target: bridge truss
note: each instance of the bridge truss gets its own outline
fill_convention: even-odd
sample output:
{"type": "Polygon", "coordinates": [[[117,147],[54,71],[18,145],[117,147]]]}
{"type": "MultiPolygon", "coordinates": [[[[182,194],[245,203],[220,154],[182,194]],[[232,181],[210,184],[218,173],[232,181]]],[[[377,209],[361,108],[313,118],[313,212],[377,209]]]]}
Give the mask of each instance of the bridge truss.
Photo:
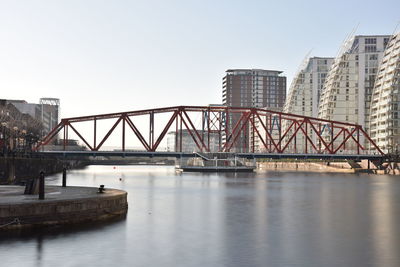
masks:
{"type": "MultiPolygon", "coordinates": [[[[207,152],[238,152],[261,153],[272,153],[337,154],[384,154],[368,135],[360,125],[297,115],[257,108],[228,107],[224,106],[177,106],[171,107],[87,116],[62,119],[60,123],[35,147],[37,151],[42,150],[61,134],[62,150],[68,151],[68,140],[71,132],[91,151],[101,151],[105,143],[115,132],[119,132],[120,144],[119,151],[125,151],[130,144],[127,140],[128,136],[142,146],[142,151],[154,152],[160,149],[160,145],[169,132],[174,132],[174,151],[181,152],[185,150],[185,135],[195,143],[196,151],[207,152]],[[102,121],[110,121],[104,134],[100,134],[98,124],[102,121]],[[82,123],[86,123],[86,127],[81,129],[77,126],[82,123]],[[144,118],[148,123],[143,123],[144,118]]],[[[100,127],[104,130],[104,126],[100,127]]]]}

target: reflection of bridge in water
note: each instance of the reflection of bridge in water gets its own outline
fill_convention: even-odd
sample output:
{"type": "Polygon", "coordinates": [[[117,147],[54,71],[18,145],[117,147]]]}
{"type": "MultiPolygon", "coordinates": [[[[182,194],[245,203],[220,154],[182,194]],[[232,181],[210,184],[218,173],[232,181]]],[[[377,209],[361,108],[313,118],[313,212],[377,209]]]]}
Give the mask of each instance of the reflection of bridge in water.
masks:
{"type": "Polygon", "coordinates": [[[218,106],[178,106],[170,107],[78,117],[62,119],[60,123],[39,143],[35,150],[47,155],[65,157],[96,156],[141,157],[195,157],[199,155],[184,151],[182,132],[186,131],[196,145],[196,151],[208,153],[220,152],[214,155],[222,155],[226,153],[234,153],[236,157],[247,158],[271,158],[278,159],[285,158],[308,159],[367,159],[374,160],[381,159],[384,154],[368,135],[360,125],[296,115],[256,108],[245,108],[218,106]],[[175,131],[174,141],[174,152],[159,151],[160,145],[166,138],[167,134],[171,129],[175,131]],[[86,146],[87,151],[69,151],[68,141],[72,135],[86,146]],[[111,139],[120,138],[120,148],[116,151],[102,151],[103,145],[111,139]],[[63,137],[60,151],[47,151],[46,147],[61,133],[63,137]],[[143,151],[131,151],[126,148],[134,142],[141,144],[143,151]],[[236,153],[238,147],[244,148],[244,153],[236,153]],[[216,138],[217,145],[212,146],[212,138],[216,138]]]}

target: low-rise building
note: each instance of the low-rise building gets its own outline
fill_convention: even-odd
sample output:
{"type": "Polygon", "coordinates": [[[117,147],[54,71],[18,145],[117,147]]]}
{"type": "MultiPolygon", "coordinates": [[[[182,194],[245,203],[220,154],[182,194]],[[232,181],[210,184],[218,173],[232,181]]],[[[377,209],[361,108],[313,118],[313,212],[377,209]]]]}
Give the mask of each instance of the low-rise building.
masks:
{"type": "Polygon", "coordinates": [[[29,103],[24,100],[5,100],[15,106],[21,113],[30,115],[33,118],[40,121],[42,124],[42,131],[41,135],[44,136],[50,132],[58,123],[60,118],[59,117],[59,113],[60,103],[59,99],[53,98],[41,98],[39,104],[33,103],[29,103]]]}
{"type": "MultiPolygon", "coordinates": [[[[186,129],[181,130],[183,131],[178,131],[178,134],[176,134],[176,131],[172,131],[168,132],[167,137],[167,151],[174,152],[202,152],[197,145],[189,131],[186,129]]],[[[218,152],[220,147],[221,142],[220,138],[220,134],[216,133],[210,133],[210,137],[209,141],[208,141],[208,131],[198,130],[197,131],[199,134],[207,144],[209,142],[210,146],[210,152],[218,152]]]]}

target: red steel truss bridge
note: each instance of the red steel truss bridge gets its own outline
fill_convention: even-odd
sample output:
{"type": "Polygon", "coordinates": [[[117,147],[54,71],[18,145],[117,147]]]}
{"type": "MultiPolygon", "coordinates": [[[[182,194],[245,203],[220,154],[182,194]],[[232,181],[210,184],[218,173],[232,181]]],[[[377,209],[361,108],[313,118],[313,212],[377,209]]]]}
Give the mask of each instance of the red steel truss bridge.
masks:
{"type": "Polygon", "coordinates": [[[279,112],[258,108],[215,106],[175,106],[171,107],[105,114],[68,118],[64,118],[38,145],[34,150],[54,154],[118,155],[125,156],[173,156],[177,157],[190,156],[192,152],[219,153],[234,153],[239,156],[250,158],[335,158],[358,159],[376,159],[385,155],[381,149],[377,146],[360,125],[279,112]],[[72,136],[86,147],[86,151],[72,151],[69,142],[72,136]],[[120,145],[112,150],[107,150],[106,143],[111,141],[120,145]],[[58,149],[46,149],[59,137],[58,149]],[[187,151],[187,144],[190,140],[195,149],[187,151]],[[170,143],[169,152],[164,148],[168,136],[170,143]],[[136,149],[129,149],[135,145],[136,149]]]}

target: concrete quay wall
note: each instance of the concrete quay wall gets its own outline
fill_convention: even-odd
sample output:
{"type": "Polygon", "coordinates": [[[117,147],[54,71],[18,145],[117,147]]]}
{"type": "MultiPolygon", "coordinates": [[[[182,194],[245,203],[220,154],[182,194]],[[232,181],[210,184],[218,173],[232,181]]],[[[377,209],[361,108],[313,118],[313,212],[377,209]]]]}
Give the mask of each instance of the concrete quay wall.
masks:
{"type": "Polygon", "coordinates": [[[104,193],[98,193],[98,188],[80,187],[68,187],[64,188],[54,186],[46,187],[46,200],[38,200],[38,195],[23,195],[23,190],[14,186],[9,186],[9,190],[3,190],[0,203],[0,230],[15,229],[34,227],[39,227],[53,225],[59,225],[83,223],[121,217],[126,215],[128,206],[127,199],[127,192],[113,189],[106,189],[104,193]]]}
{"type": "Polygon", "coordinates": [[[42,158],[20,157],[0,157],[0,184],[11,184],[18,183],[30,178],[38,177],[40,172],[44,171],[46,175],[56,173],[62,171],[64,167],[70,168],[74,168],[83,166],[87,163],[75,160],[62,160],[55,158],[42,158]]]}
{"type": "Polygon", "coordinates": [[[352,173],[356,172],[346,163],[336,162],[331,162],[329,166],[323,163],[305,162],[287,162],[281,161],[283,162],[263,162],[257,163],[257,168],[260,170],[286,171],[293,171],[316,172],[331,172],[348,173],[352,173]]]}

